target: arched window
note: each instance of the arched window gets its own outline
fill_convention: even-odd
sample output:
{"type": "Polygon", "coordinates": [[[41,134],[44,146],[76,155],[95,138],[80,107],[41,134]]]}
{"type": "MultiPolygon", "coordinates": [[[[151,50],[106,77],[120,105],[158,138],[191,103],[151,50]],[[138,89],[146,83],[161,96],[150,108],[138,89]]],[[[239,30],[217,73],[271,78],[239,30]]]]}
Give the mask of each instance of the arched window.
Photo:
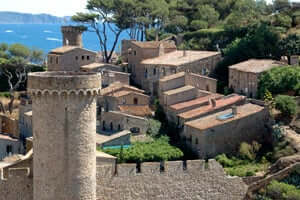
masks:
{"type": "Polygon", "coordinates": [[[156,75],[156,68],[154,68],[153,71],[153,75],[156,75]]]}
{"type": "Polygon", "coordinates": [[[209,85],[206,85],[206,91],[210,91],[209,85]]]}
{"type": "Polygon", "coordinates": [[[145,75],[144,75],[146,79],[148,76],[148,72],[146,68],[145,70],[145,75]]]}
{"type": "Polygon", "coordinates": [[[82,60],[84,60],[84,56],[82,56],[82,60]]]}
{"type": "Polygon", "coordinates": [[[137,105],[138,103],[138,98],[134,98],[134,105],[137,105]]]}
{"type": "Polygon", "coordinates": [[[87,56],[87,60],[91,59],[90,58],[90,56],[87,56]]]}
{"type": "Polygon", "coordinates": [[[106,124],[104,120],[102,123],[102,128],[104,132],[106,129],[105,125],[106,127],[106,124]]]}
{"type": "Polygon", "coordinates": [[[121,125],[119,123],[118,128],[118,130],[121,131],[121,125]]]}
{"type": "Polygon", "coordinates": [[[164,68],[162,68],[163,76],[166,76],[166,69],[164,68]]]}
{"type": "Polygon", "coordinates": [[[113,131],[113,123],[111,121],[110,126],[110,130],[113,131]]]}

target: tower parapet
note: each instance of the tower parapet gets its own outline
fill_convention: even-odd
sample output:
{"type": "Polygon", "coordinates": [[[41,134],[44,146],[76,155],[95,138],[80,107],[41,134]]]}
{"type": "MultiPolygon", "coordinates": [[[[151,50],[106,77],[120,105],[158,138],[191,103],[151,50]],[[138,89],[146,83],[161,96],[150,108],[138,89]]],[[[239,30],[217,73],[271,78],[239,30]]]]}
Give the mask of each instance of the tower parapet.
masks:
{"type": "Polygon", "coordinates": [[[83,46],[82,39],[82,34],[86,29],[85,27],[81,26],[62,26],[61,29],[61,31],[63,35],[63,46],[77,46],[81,47],[83,46]]]}
{"type": "Polygon", "coordinates": [[[78,200],[96,200],[96,98],[100,91],[101,75],[94,73],[56,72],[39,72],[29,74],[28,87],[28,91],[31,95],[32,99],[33,119],[33,134],[34,138],[33,145],[34,152],[33,165],[34,175],[33,179],[34,187],[34,200],[46,200],[50,199],[63,200],[67,199],[78,200]]]}

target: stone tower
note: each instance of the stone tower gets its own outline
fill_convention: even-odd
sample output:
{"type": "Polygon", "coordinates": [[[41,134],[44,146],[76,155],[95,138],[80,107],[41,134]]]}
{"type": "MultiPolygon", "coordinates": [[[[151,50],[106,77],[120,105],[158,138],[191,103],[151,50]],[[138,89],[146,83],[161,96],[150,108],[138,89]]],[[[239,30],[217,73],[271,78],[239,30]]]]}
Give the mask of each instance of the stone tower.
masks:
{"type": "Polygon", "coordinates": [[[96,143],[95,139],[96,135],[96,99],[100,91],[101,76],[95,73],[71,72],[37,72],[39,73],[29,73],[28,90],[32,98],[33,120],[33,134],[34,138],[33,145],[34,153],[33,166],[34,172],[33,183],[34,185],[33,200],[96,200],[96,143]]]}
{"type": "Polygon", "coordinates": [[[82,33],[86,30],[82,27],[78,26],[62,26],[61,29],[61,31],[63,35],[63,46],[77,46],[82,48],[83,47],[82,38],[82,33]]]}

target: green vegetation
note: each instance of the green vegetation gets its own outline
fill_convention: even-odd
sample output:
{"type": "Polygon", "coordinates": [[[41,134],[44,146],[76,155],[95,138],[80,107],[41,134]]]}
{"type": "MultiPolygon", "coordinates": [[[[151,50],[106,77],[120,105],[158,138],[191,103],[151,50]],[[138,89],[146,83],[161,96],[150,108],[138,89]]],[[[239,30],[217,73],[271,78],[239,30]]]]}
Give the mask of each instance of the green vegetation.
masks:
{"type": "Polygon", "coordinates": [[[286,117],[293,117],[297,112],[297,103],[294,99],[293,97],[285,95],[277,95],[275,99],[275,106],[280,112],[281,110],[282,115],[286,117]]]}
{"type": "Polygon", "coordinates": [[[285,156],[289,156],[294,154],[297,152],[290,145],[288,141],[284,140],[284,139],[279,133],[275,131],[273,138],[273,144],[266,144],[268,143],[262,145],[254,141],[252,144],[245,143],[245,142],[241,143],[238,153],[234,155],[228,155],[222,154],[217,156],[216,159],[225,169],[226,173],[232,176],[238,176],[242,177],[255,175],[258,172],[262,172],[266,171],[270,164],[276,162],[280,158],[285,156]]]}
{"type": "Polygon", "coordinates": [[[273,95],[285,93],[289,93],[297,95],[300,95],[300,67],[276,67],[262,74],[259,79],[258,94],[258,95],[261,99],[267,90],[273,94],[273,95]]]}
{"type": "Polygon", "coordinates": [[[254,142],[250,144],[243,142],[240,146],[237,156],[233,156],[229,157],[227,155],[223,154],[217,156],[216,159],[225,169],[226,173],[227,173],[232,176],[241,176],[239,177],[251,176],[255,175],[258,172],[264,171],[269,167],[270,163],[267,159],[263,156],[258,155],[259,152],[261,148],[261,144],[254,142]]]}
{"type": "Polygon", "coordinates": [[[127,149],[107,149],[103,150],[101,149],[97,149],[99,150],[114,156],[118,158],[118,162],[133,163],[161,161],[174,160],[178,160],[182,158],[183,154],[181,150],[177,148],[170,145],[168,137],[164,136],[161,137],[151,142],[137,142],[133,143],[131,147],[127,149]]]}
{"type": "Polygon", "coordinates": [[[297,187],[291,184],[283,183],[285,182],[279,182],[274,180],[269,184],[265,190],[261,191],[257,198],[256,197],[257,200],[261,199],[266,200],[270,199],[279,200],[300,200],[300,189],[297,189],[297,187]]]}

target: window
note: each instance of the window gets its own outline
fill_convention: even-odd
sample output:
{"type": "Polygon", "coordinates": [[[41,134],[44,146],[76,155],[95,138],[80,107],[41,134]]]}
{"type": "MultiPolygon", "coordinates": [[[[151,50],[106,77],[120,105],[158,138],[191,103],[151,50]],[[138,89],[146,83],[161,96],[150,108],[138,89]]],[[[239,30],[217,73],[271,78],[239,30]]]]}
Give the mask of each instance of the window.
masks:
{"type": "Polygon", "coordinates": [[[106,127],[106,124],[104,120],[102,123],[102,128],[104,132],[106,129],[105,125],[106,127]]]}
{"type": "Polygon", "coordinates": [[[196,146],[199,142],[198,143],[198,138],[196,138],[195,142],[196,146]]]}
{"type": "Polygon", "coordinates": [[[138,103],[138,98],[134,98],[134,105],[137,105],[138,103]]]}
{"type": "Polygon", "coordinates": [[[84,60],[84,56],[82,56],[82,60],[84,60]]]}
{"type": "Polygon", "coordinates": [[[162,69],[163,73],[163,76],[166,76],[166,72],[165,68],[162,69]]]}
{"type": "Polygon", "coordinates": [[[118,128],[118,130],[121,131],[121,125],[119,123],[118,128]]]}
{"type": "Polygon", "coordinates": [[[134,52],[135,57],[137,52],[135,51],[134,51],[134,52]]]}
{"type": "Polygon", "coordinates": [[[12,153],[13,149],[12,145],[7,145],[6,147],[6,151],[8,155],[12,154],[13,152],[12,153]]]}
{"type": "Polygon", "coordinates": [[[87,56],[87,60],[91,59],[90,58],[90,56],[87,56]]]}
{"type": "Polygon", "coordinates": [[[192,135],[190,135],[189,141],[192,143],[192,135]]]}
{"type": "Polygon", "coordinates": [[[153,75],[156,75],[156,68],[154,68],[153,71],[153,75]]]}
{"type": "Polygon", "coordinates": [[[145,76],[146,79],[148,76],[148,72],[146,68],[145,73],[144,77],[145,76]]]}
{"type": "Polygon", "coordinates": [[[56,64],[58,64],[58,57],[56,57],[56,64]]]}
{"type": "Polygon", "coordinates": [[[75,56],[75,60],[78,60],[78,56],[75,56]]]}
{"type": "Polygon", "coordinates": [[[113,123],[111,121],[110,126],[110,130],[113,131],[113,123]]]}
{"type": "Polygon", "coordinates": [[[210,91],[209,85],[206,85],[206,91],[210,91]]]}
{"type": "Polygon", "coordinates": [[[49,63],[50,62],[51,65],[53,61],[53,57],[51,55],[50,59],[49,63]]]}

